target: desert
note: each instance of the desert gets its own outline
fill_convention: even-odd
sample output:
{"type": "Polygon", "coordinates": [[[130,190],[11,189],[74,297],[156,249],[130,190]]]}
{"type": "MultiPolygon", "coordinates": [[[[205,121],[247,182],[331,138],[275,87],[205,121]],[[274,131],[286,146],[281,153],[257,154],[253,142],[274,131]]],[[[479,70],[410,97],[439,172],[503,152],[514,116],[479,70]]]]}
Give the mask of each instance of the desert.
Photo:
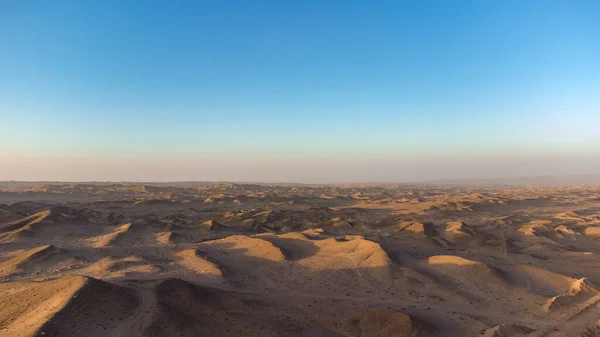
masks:
{"type": "Polygon", "coordinates": [[[436,336],[452,337],[467,336],[599,336],[600,272],[600,187],[594,186],[477,186],[382,184],[328,185],[204,183],[143,184],[117,183],[30,183],[6,182],[0,185],[0,336],[436,336]]]}
{"type": "Polygon", "coordinates": [[[0,1],[0,337],[600,337],[600,0],[328,1],[239,0],[219,1],[0,1]]]}

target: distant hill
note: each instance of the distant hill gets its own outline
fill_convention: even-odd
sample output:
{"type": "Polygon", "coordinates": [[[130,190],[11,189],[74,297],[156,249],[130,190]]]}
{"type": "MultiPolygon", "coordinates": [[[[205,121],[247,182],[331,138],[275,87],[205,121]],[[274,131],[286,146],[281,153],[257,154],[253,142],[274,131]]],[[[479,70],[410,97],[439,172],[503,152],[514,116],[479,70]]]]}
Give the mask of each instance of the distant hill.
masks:
{"type": "Polygon", "coordinates": [[[289,187],[298,186],[310,187],[325,186],[350,187],[380,186],[399,185],[446,185],[469,186],[547,186],[600,185],[600,174],[586,174],[584,175],[531,176],[496,178],[478,178],[446,179],[415,181],[404,181],[400,180],[393,182],[358,182],[323,184],[314,184],[287,182],[268,183],[264,182],[240,182],[218,181],[202,181],[156,182],[128,182],[122,181],[110,182],[88,181],[84,182],[48,181],[0,181],[0,190],[4,190],[30,188],[39,188],[40,186],[63,185],[73,184],[74,185],[87,185],[104,186],[108,185],[131,186],[137,186],[142,185],[153,186],[194,187],[200,185],[210,186],[212,185],[229,184],[275,186],[289,187]]]}
{"type": "Polygon", "coordinates": [[[428,181],[422,182],[428,184],[461,185],[495,186],[499,185],[522,186],[527,186],[531,185],[536,186],[564,186],[583,185],[587,186],[592,185],[600,185],[600,174],[587,174],[585,175],[568,175],[546,176],[511,177],[505,178],[473,179],[447,179],[428,181]]]}

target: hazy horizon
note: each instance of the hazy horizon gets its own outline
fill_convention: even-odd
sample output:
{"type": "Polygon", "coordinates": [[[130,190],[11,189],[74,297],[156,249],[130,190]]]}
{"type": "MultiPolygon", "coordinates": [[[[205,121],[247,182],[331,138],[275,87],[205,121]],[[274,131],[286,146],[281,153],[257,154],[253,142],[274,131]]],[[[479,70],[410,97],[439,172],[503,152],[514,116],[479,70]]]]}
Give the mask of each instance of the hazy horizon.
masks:
{"type": "Polygon", "coordinates": [[[0,6],[0,181],[226,181],[315,183],[404,182],[451,179],[488,179],[533,176],[600,174],[600,43],[599,1],[487,1],[367,3],[354,1],[306,2],[255,1],[155,3],[110,1],[90,3],[14,1],[0,6]]]}
{"type": "MultiPolygon", "coordinates": [[[[282,163],[266,162],[258,164],[254,162],[187,163],[175,162],[160,163],[156,161],[138,167],[136,163],[121,163],[106,172],[100,172],[93,160],[83,164],[68,164],[69,168],[76,168],[76,174],[65,168],[66,164],[51,166],[45,162],[29,163],[20,172],[19,179],[0,179],[0,181],[110,182],[165,182],[196,181],[219,182],[275,183],[332,184],[376,182],[381,183],[399,183],[432,182],[440,180],[507,180],[522,178],[559,177],[600,176],[597,168],[600,163],[600,158],[571,157],[555,163],[548,162],[546,158],[521,158],[520,167],[510,167],[515,161],[507,162],[501,158],[497,160],[483,160],[479,158],[471,162],[448,162],[442,167],[435,166],[438,158],[405,163],[399,162],[363,161],[357,160],[355,164],[334,162],[322,162],[318,165],[298,167],[288,162],[282,163]],[[374,173],[381,179],[370,179],[374,173]],[[45,167],[43,171],[38,170],[40,165],[45,167]],[[464,174],[459,172],[464,169],[464,174]]],[[[55,165],[57,159],[50,159],[55,165]]],[[[7,167],[11,168],[9,160],[7,167]]]]}

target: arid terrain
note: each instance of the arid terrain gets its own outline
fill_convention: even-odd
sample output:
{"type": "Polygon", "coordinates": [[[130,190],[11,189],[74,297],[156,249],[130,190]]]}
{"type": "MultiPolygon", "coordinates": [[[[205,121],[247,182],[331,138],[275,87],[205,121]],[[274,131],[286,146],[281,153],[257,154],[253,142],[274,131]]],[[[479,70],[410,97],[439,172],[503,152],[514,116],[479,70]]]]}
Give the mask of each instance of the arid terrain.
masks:
{"type": "Polygon", "coordinates": [[[328,186],[177,183],[173,184],[44,184],[0,182],[0,336],[349,336],[434,336],[453,337],[476,336],[600,336],[600,187],[467,187],[423,185],[344,185],[328,186]]]}

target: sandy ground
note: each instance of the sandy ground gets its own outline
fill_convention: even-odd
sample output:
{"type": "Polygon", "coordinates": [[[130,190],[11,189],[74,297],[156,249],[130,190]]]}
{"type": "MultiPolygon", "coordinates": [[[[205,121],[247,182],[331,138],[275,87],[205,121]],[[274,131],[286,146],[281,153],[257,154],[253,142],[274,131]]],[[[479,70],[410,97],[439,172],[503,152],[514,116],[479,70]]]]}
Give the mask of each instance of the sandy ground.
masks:
{"type": "Polygon", "coordinates": [[[450,336],[600,336],[600,188],[586,187],[554,188],[500,188],[390,185],[334,186],[274,186],[228,184],[192,185],[63,184],[37,186],[13,183],[0,186],[0,336],[450,336]]]}

